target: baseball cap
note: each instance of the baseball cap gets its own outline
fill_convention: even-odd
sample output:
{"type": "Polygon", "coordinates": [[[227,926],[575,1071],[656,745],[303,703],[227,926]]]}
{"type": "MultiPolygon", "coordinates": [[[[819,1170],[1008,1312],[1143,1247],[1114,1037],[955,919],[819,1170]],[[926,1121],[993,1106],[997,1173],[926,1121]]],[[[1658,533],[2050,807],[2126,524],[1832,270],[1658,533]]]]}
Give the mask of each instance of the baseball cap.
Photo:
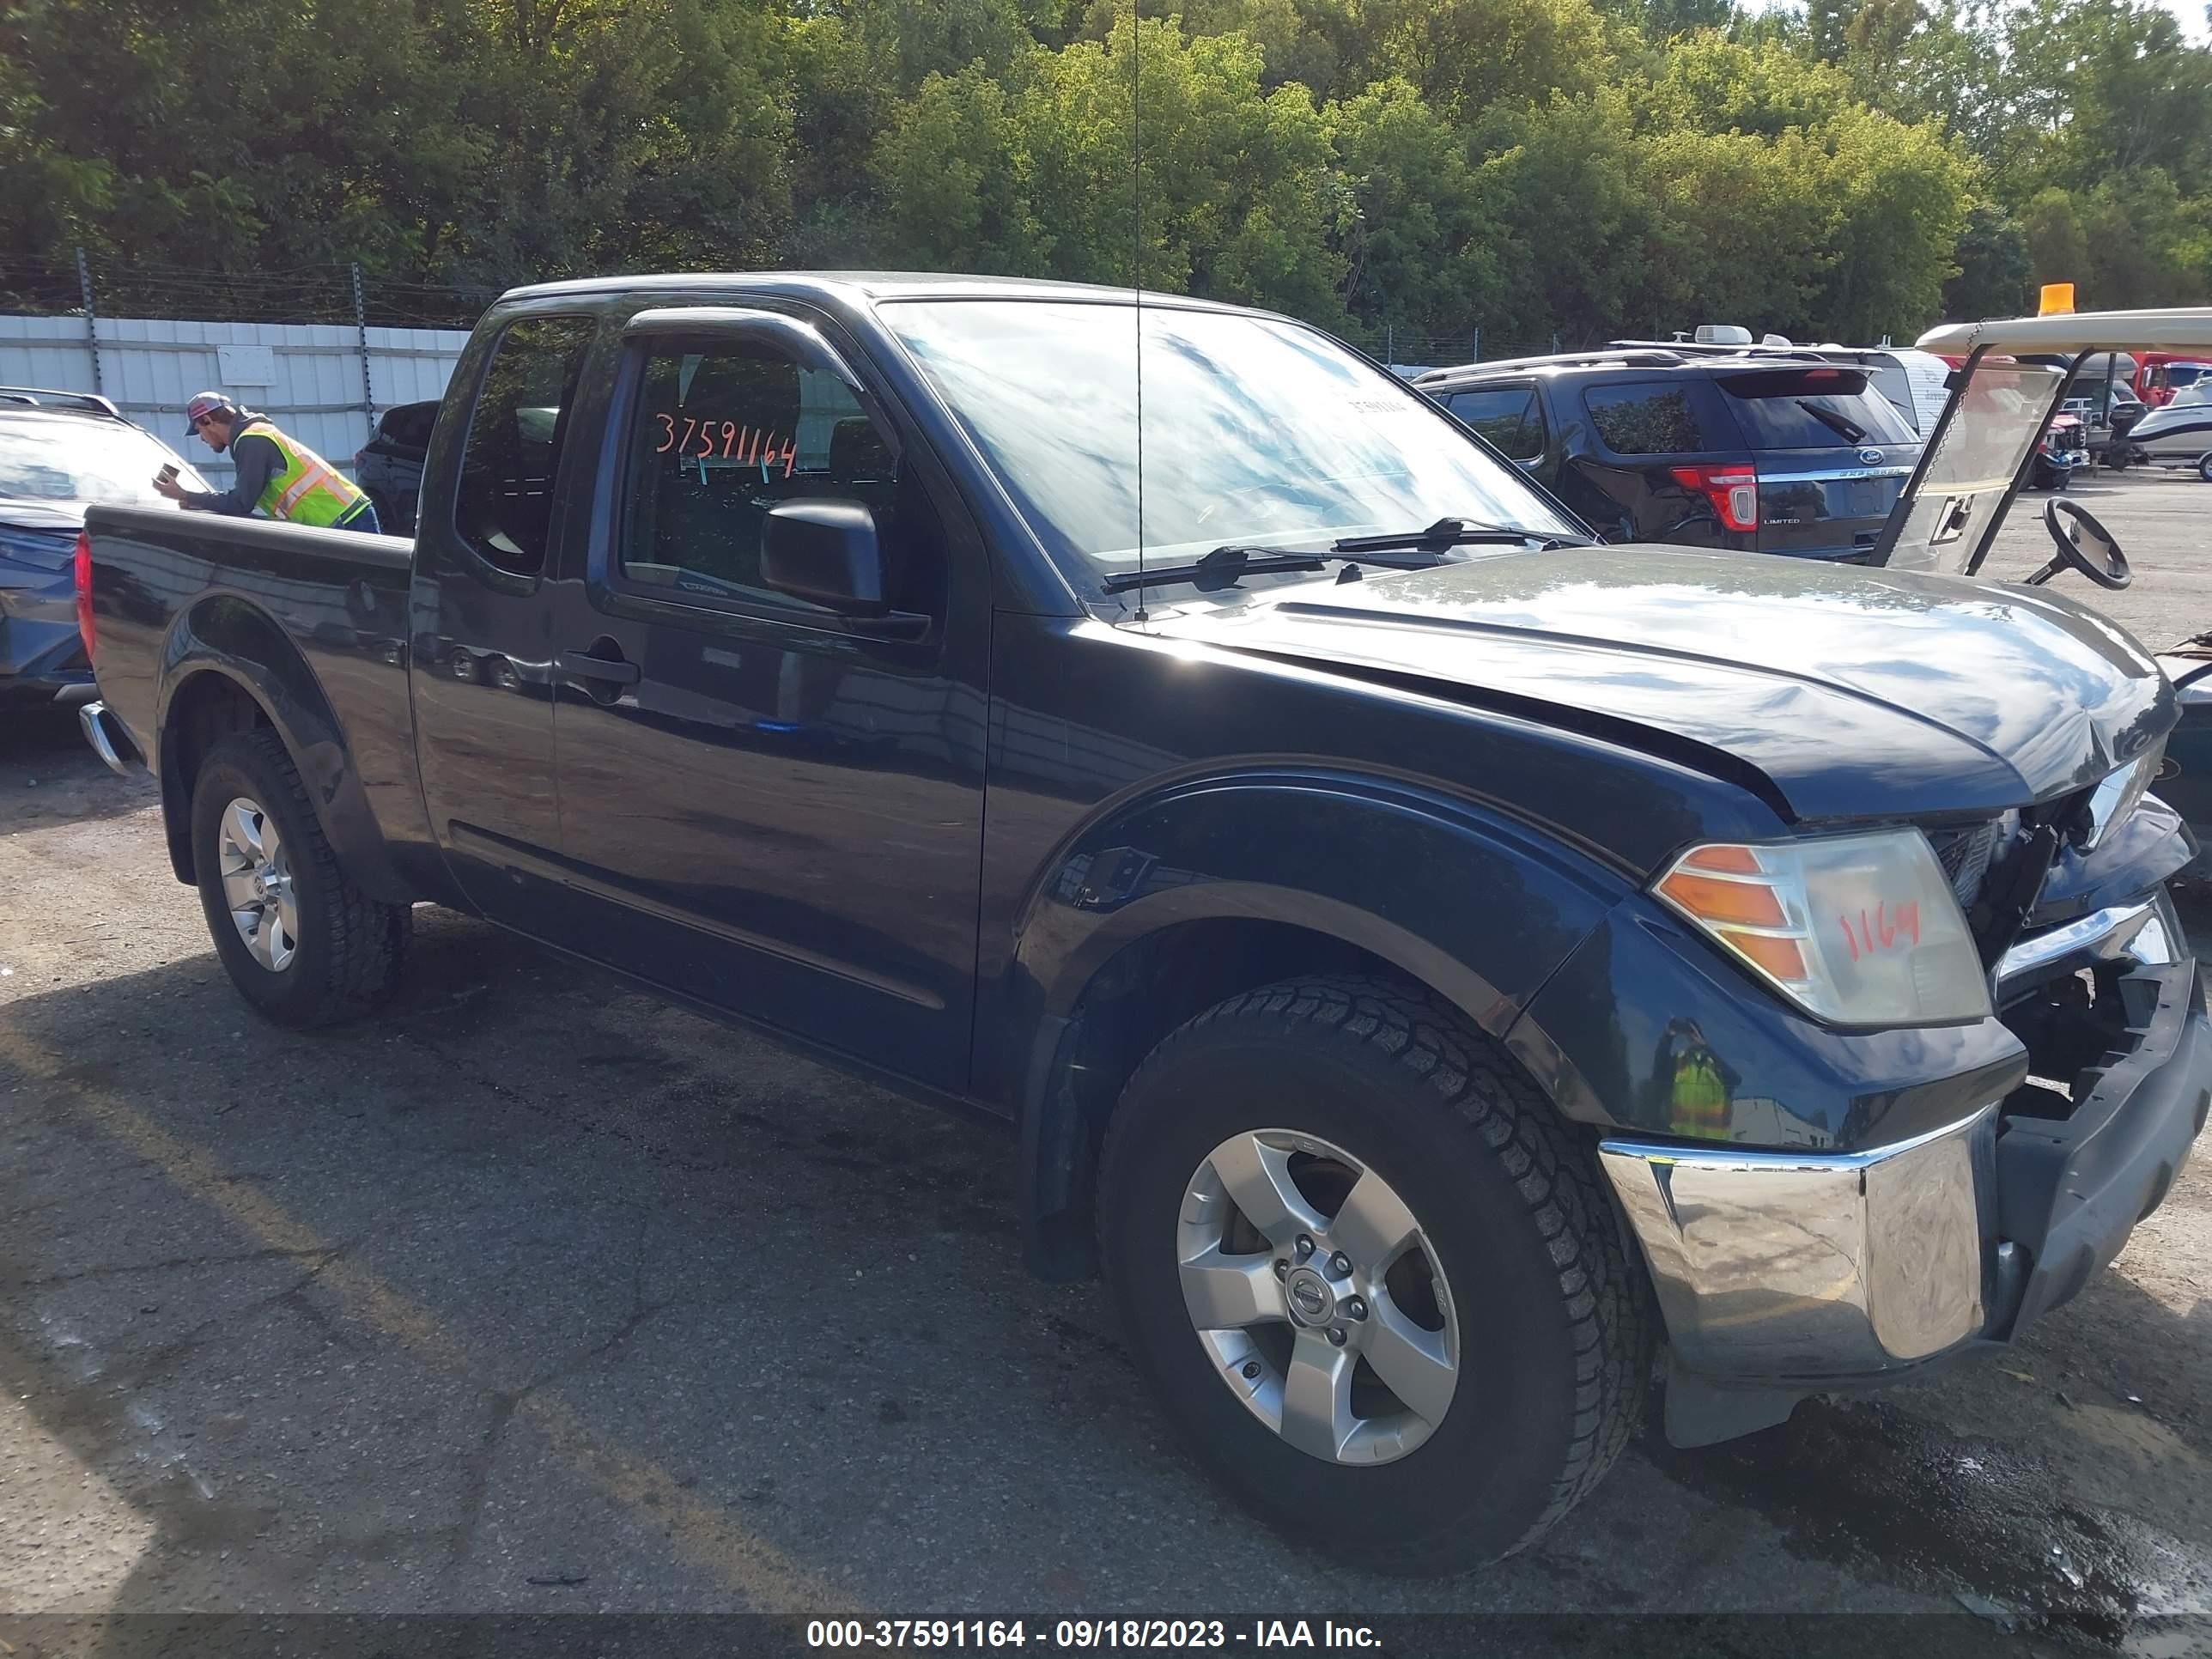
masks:
{"type": "Polygon", "coordinates": [[[195,436],[198,422],[210,413],[227,412],[235,417],[239,406],[225,394],[216,391],[205,391],[192,396],[186,407],[188,423],[185,437],[195,436]]]}

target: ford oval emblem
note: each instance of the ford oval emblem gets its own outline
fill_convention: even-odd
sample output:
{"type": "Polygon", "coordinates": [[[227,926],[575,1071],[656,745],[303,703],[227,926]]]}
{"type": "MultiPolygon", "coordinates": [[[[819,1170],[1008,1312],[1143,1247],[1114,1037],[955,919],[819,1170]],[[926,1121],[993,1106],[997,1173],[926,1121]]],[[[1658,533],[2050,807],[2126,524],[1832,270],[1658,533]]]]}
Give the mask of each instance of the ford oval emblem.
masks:
{"type": "Polygon", "coordinates": [[[1885,459],[1884,453],[1877,449],[1862,449],[1858,453],[1858,459],[1865,465],[1871,466],[1880,465],[1885,459]]]}

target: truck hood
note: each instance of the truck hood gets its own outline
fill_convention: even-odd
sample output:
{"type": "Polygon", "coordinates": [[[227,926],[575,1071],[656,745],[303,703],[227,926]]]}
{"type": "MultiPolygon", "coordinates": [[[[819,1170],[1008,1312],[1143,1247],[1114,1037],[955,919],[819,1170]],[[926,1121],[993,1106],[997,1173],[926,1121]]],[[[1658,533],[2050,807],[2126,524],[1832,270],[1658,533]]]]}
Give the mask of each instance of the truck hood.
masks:
{"type": "Polygon", "coordinates": [[[1255,593],[1248,603],[1155,614],[1156,632],[1579,728],[1758,787],[1790,818],[1813,820],[1999,811],[2085,787],[2141,752],[2175,722],[2172,685],[2133,639],[2094,613],[2039,590],[1895,571],[1623,545],[1508,554],[1342,583],[1311,582],[1255,593]]]}

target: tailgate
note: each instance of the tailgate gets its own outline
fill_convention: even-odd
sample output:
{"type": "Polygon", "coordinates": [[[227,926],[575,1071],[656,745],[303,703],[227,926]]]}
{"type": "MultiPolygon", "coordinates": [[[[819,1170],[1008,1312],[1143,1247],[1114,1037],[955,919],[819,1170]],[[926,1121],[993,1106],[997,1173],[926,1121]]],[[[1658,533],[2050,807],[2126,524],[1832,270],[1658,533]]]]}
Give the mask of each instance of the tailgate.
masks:
{"type": "Polygon", "coordinates": [[[1849,450],[1838,453],[1761,452],[1758,459],[1760,550],[1820,557],[1856,558],[1870,556],[1887,517],[1910,477],[1912,467],[1891,461],[1887,452],[1869,451],[1877,460],[1849,450]]]}

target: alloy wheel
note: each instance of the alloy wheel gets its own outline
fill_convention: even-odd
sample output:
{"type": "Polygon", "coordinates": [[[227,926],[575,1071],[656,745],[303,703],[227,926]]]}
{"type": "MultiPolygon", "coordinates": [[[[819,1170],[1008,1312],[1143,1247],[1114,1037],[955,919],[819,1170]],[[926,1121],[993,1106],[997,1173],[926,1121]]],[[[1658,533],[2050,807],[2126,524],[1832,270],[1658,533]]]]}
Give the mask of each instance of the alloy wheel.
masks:
{"type": "Polygon", "coordinates": [[[1386,1180],[1344,1149],[1299,1132],[1270,1129],[1237,1134],[1217,1146],[1186,1184],[1176,1247],[1187,1311],[1220,1377],[1249,1411],[1293,1447],[1325,1462],[1360,1466],[1389,1462],[1415,1449],[1439,1428],[1457,1393],[1462,1340],[1453,1298],[1437,1254],[1410,1208],[1386,1180]]]}
{"type": "Polygon", "coordinates": [[[218,834],[218,863],[226,902],[241,940],[261,966],[282,973],[296,956],[300,934],[297,903],[289,854],[275,822],[254,800],[239,796],[222,811],[218,834]]]}

